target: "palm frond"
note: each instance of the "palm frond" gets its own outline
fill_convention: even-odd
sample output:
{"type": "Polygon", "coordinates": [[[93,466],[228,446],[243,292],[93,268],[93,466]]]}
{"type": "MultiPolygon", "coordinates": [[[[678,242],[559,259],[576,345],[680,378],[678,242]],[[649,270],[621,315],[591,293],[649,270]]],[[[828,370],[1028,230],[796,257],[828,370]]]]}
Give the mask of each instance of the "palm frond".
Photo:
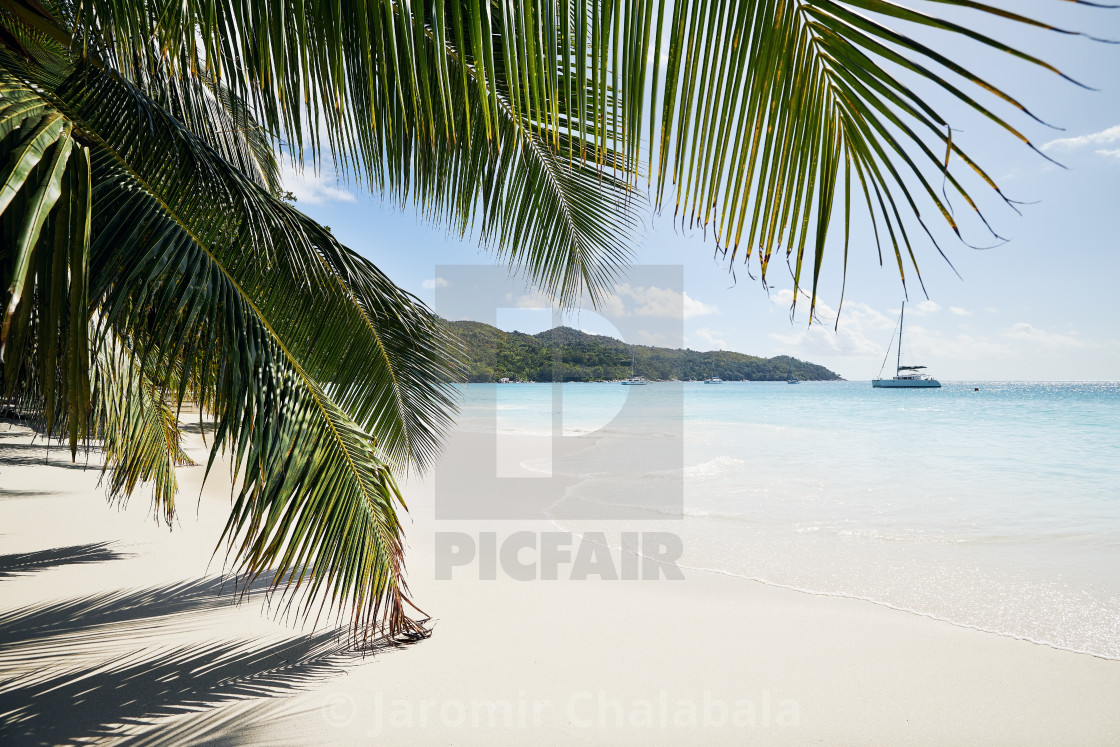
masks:
{"type": "MultiPolygon", "coordinates": [[[[968,0],[938,0],[939,11],[922,12],[890,0],[770,0],[699,4],[680,0],[649,13],[632,55],[643,57],[653,45],[652,92],[632,81],[621,93],[626,112],[648,109],[650,176],[658,209],[670,198],[677,219],[711,231],[731,261],[757,259],[764,283],[771,258],[778,253],[790,262],[796,303],[804,272],[811,276],[810,294],[814,304],[832,225],[840,221],[845,235],[843,262],[846,271],[849,224],[861,206],[850,198],[854,180],[880,245],[889,244],[905,287],[909,264],[921,282],[912,234],[916,230],[939,250],[934,231],[944,224],[961,237],[950,199],[960,199],[986,225],[981,199],[967,184],[964,174],[974,174],[1001,201],[1007,202],[992,176],[953,139],[951,123],[962,112],[936,109],[922,91],[942,89],[961,104],[1030,146],[1017,121],[997,113],[1009,105],[1031,118],[1026,106],[981,74],[954,62],[954,46],[966,41],[1007,55],[1028,66],[1061,75],[1051,64],[974,29],[984,26],[1012,31],[1020,24],[1070,33],[1022,15],[968,0]],[[967,22],[949,20],[971,14],[967,22]]],[[[623,27],[641,16],[642,3],[629,3],[623,27]]],[[[634,118],[624,128],[632,150],[640,123],[634,118]]],[[[606,55],[616,66],[628,51],[612,47],[606,55]]]]}
{"type": "Polygon", "coordinates": [[[474,2],[403,5],[381,0],[305,8],[300,24],[243,0],[207,4],[118,3],[96,0],[78,22],[77,37],[114,66],[134,67],[134,59],[149,67],[164,63],[183,75],[216,80],[250,107],[270,134],[285,139],[298,165],[306,154],[314,167],[323,151],[330,153],[344,175],[356,175],[372,189],[403,203],[411,199],[421,211],[465,235],[477,225],[479,239],[564,303],[575,304],[585,292],[595,301],[630,259],[629,246],[636,226],[626,168],[607,141],[588,151],[582,121],[595,115],[579,92],[587,85],[562,68],[561,39],[556,13],[526,11],[533,21],[474,2]],[[542,80],[520,80],[522,62],[550,80],[546,97],[542,80]],[[516,46],[506,28],[536,35],[516,46]]]}
{"type": "Polygon", "coordinates": [[[97,309],[98,393],[103,401],[96,419],[111,447],[113,487],[128,493],[140,480],[155,477],[159,502],[167,509],[173,496],[171,426],[162,383],[158,392],[145,371],[175,371],[178,402],[191,390],[217,418],[214,451],[231,447],[244,484],[226,532],[251,578],[270,570],[277,585],[306,586],[309,596],[333,607],[355,604],[355,632],[363,636],[382,628],[392,636],[421,634],[406,614],[397,505],[404,505],[384,459],[425,466],[434,455],[440,434],[454,411],[447,383],[456,375],[454,349],[430,311],[310,221],[254,183],[118,75],[85,66],[53,93],[50,104],[91,143],[93,242],[90,254],[90,304],[97,309]],[[144,366],[132,372],[114,337],[144,366]]]}
{"type": "Polygon", "coordinates": [[[93,368],[93,406],[91,435],[102,443],[105,453],[104,470],[110,497],[125,502],[142,483],[153,483],[153,514],[170,526],[175,514],[175,499],[178,489],[176,467],[194,464],[182,448],[179,421],[167,389],[154,381],[124,341],[107,334],[99,348],[93,368]]]}
{"type": "MultiPolygon", "coordinates": [[[[248,106],[238,95],[204,72],[194,76],[180,76],[173,73],[175,66],[166,58],[147,59],[150,69],[134,66],[132,74],[124,76],[157,105],[177,120],[193,134],[212,148],[229,164],[274,195],[278,195],[281,189],[279,165],[272,141],[261,125],[255,121],[248,106]]],[[[190,61],[180,61],[180,65],[187,65],[190,61]]]]}
{"type": "Polygon", "coordinates": [[[90,197],[89,151],[74,139],[72,124],[43,96],[0,69],[0,162],[7,162],[0,172],[0,234],[5,238],[0,254],[0,280],[8,291],[0,331],[0,358],[3,362],[5,390],[11,393],[20,381],[26,394],[43,402],[42,415],[48,431],[53,432],[59,415],[66,422],[72,453],[85,432],[89,395],[86,285],[88,280],[90,197]]]}
{"type": "MultiPolygon", "coordinates": [[[[1043,71],[1062,75],[1043,59],[976,29],[980,24],[1011,31],[1024,26],[1070,33],[1034,18],[971,0],[940,0],[928,11],[890,0],[733,0],[721,3],[577,0],[566,2],[503,2],[358,0],[309,8],[298,24],[252,0],[174,3],[94,1],[79,30],[113,59],[123,58],[153,38],[166,53],[194,60],[250,102],[271,132],[287,132],[296,151],[325,142],[343,168],[349,165],[371,179],[371,188],[399,190],[403,178],[425,179],[419,143],[433,150],[484,136],[489,150],[504,153],[511,127],[522,155],[540,147],[569,175],[579,177],[582,163],[620,178],[619,188],[638,185],[640,160],[646,159],[655,207],[672,203],[675,218],[711,233],[731,262],[757,260],[764,278],[775,253],[790,261],[796,293],[804,271],[811,273],[814,300],[834,218],[846,225],[860,207],[839,199],[844,186],[857,181],[880,244],[889,243],[905,285],[908,264],[916,268],[914,231],[936,246],[934,222],[960,234],[948,191],[985,223],[984,200],[964,177],[973,173],[1001,199],[995,180],[953,139],[951,121],[961,114],[933,108],[919,91],[932,85],[1028,145],[1017,120],[1034,115],[1027,106],[987,78],[953,61],[952,46],[967,41],[1043,71]],[[1007,104],[1020,112],[1017,119],[998,113],[1007,104]]],[[[496,228],[488,235],[538,281],[570,300],[571,292],[553,285],[558,247],[535,239],[519,250],[508,243],[536,220],[552,221],[556,208],[543,198],[521,213],[532,190],[514,190],[510,207],[489,214],[496,228]]],[[[418,191],[422,209],[457,212],[460,223],[474,211],[462,190],[418,191]]],[[[575,225],[569,233],[616,260],[610,239],[575,225]]],[[[430,172],[437,179],[458,173],[444,168],[430,172]]],[[[620,206],[625,188],[608,195],[620,206]]],[[[580,180],[580,197],[592,194],[580,180]]]]}
{"type": "Polygon", "coordinates": [[[90,290],[103,315],[102,329],[119,329],[145,360],[159,360],[158,368],[183,365],[182,382],[199,381],[204,404],[217,418],[214,449],[231,446],[244,483],[226,531],[251,578],[272,569],[276,583],[309,584],[311,598],[329,585],[332,604],[356,602],[355,630],[365,632],[381,622],[392,636],[414,632],[405,614],[399,524],[395,512],[401,497],[380,455],[425,466],[453,412],[447,383],[455,373],[444,337],[436,336],[431,313],[307,219],[254,184],[119,77],[85,69],[57,91],[86,133],[105,133],[94,153],[96,239],[90,253],[98,283],[90,290]],[[159,156],[152,143],[178,155],[173,161],[159,156]]]}

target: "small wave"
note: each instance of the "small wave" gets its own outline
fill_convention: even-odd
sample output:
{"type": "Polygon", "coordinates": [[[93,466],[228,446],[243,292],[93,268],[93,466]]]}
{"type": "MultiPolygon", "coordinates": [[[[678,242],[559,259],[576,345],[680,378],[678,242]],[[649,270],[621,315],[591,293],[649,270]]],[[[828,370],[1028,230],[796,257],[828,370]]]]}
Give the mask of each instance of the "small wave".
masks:
{"type": "Polygon", "coordinates": [[[501,427],[496,429],[492,428],[488,430],[481,430],[476,432],[488,433],[496,433],[499,437],[515,436],[549,438],[553,435],[551,430],[515,427],[501,427]]]}
{"type": "Polygon", "coordinates": [[[694,566],[678,563],[680,568],[711,573],[755,582],[764,585],[817,596],[858,600],[897,611],[949,624],[958,627],[1014,639],[1062,651],[1092,656],[1103,660],[1120,661],[1120,655],[1062,644],[998,628],[968,623],[944,616],[893,603],[874,597],[836,591],[825,591],[776,582],[760,577],[725,570],[720,568],[694,566]]]}
{"type": "MultiPolygon", "coordinates": [[[[841,591],[828,591],[778,582],[758,576],[731,571],[722,568],[690,565],[678,562],[680,569],[709,573],[746,580],[767,586],[815,596],[857,600],[900,612],[941,622],[957,627],[1000,636],[1063,651],[1086,655],[1109,661],[1120,661],[1120,655],[1077,646],[1065,645],[1048,640],[1018,633],[1000,628],[969,623],[934,613],[890,602],[876,597],[841,591]]],[[[635,548],[624,547],[608,541],[607,546],[616,551],[627,552],[642,558],[648,557],[635,548]]],[[[568,531],[560,522],[552,520],[552,524],[559,529],[568,531]]],[[[572,532],[576,537],[584,538],[579,532],[572,532]]]]}
{"type": "Polygon", "coordinates": [[[554,473],[552,460],[550,459],[532,459],[519,462],[519,466],[526,471],[552,476],[554,473]]]}
{"type": "Polygon", "coordinates": [[[721,456],[694,466],[683,468],[685,478],[711,477],[735,471],[736,468],[745,464],[744,460],[738,458],[725,456],[721,456]]]}

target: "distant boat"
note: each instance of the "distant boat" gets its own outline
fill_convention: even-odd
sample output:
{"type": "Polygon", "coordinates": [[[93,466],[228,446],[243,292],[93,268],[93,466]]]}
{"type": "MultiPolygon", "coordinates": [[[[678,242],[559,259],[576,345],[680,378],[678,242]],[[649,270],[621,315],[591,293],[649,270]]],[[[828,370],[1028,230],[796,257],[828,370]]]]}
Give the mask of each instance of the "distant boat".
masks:
{"type": "Polygon", "coordinates": [[[905,302],[903,300],[898,329],[898,353],[896,363],[896,375],[891,379],[874,379],[871,384],[875,388],[941,388],[940,382],[923,372],[927,367],[920,365],[901,366],[901,360],[902,340],[905,302]]]}
{"type": "Polygon", "coordinates": [[[635,375],[635,363],[634,354],[632,350],[631,371],[631,376],[619,382],[623,385],[632,386],[647,385],[649,382],[642,377],[635,375]]]}
{"type": "Polygon", "coordinates": [[[792,379],[788,379],[786,383],[789,384],[799,384],[800,380],[790,378],[792,379]]]}
{"type": "Polygon", "coordinates": [[[722,379],[716,376],[711,377],[704,380],[704,384],[719,384],[723,383],[722,379]]]}

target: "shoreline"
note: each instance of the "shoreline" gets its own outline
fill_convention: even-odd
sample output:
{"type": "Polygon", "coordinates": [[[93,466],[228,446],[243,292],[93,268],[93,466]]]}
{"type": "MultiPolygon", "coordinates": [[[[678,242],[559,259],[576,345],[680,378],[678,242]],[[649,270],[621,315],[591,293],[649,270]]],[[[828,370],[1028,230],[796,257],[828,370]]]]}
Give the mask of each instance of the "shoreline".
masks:
{"type": "MultiPolygon", "coordinates": [[[[405,520],[407,577],[415,602],[434,616],[434,637],[417,644],[353,657],[331,647],[332,627],[298,623],[266,613],[263,595],[233,605],[237,595],[206,596],[223,559],[211,552],[228,510],[230,482],[218,463],[204,490],[197,490],[202,467],[183,469],[179,524],[170,532],[151,521],[143,491],[125,509],[106,507],[96,468],[69,467],[69,451],[30,444],[30,436],[0,424],[0,520],[4,559],[111,541],[112,555],[62,561],[0,576],[4,592],[0,607],[0,705],[35,691],[31,708],[49,742],[99,734],[102,739],[324,744],[378,740],[426,744],[492,744],[496,740],[556,744],[739,744],[747,742],[1069,744],[1108,744],[1120,740],[1120,663],[960,626],[863,600],[799,591],[709,570],[685,570],[684,582],[479,580],[474,567],[457,568],[451,581],[436,580],[436,532],[550,531],[550,522],[434,521],[432,481],[403,483],[412,511],[405,520]],[[33,635],[11,617],[31,607],[49,616],[52,611],[83,609],[33,635]],[[534,718],[532,704],[543,699],[550,703],[534,718]]],[[[197,434],[186,444],[193,457],[202,453],[197,434]]]]}
{"type": "MultiPolygon", "coordinates": [[[[1052,650],[1087,656],[1110,662],[1120,662],[1120,656],[1111,656],[1085,649],[1079,649],[1003,630],[975,625],[932,613],[894,604],[888,601],[852,593],[833,591],[824,591],[783,583],[720,568],[691,565],[684,562],[677,562],[678,567],[682,570],[731,578],[771,588],[817,597],[842,599],[863,602],[885,609],[949,625],[963,629],[1023,642],[1052,650]]],[[[641,553],[616,544],[606,543],[611,552],[629,552],[640,558],[649,558],[641,553]]],[[[583,536],[577,531],[566,529],[558,519],[550,522],[557,531],[568,532],[583,540],[583,536]]]]}
{"type": "Polygon", "coordinates": [[[933,614],[895,605],[889,602],[859,595],[837,592],[828,592],[793,586],[714,568],[695,567],[682,564],[680,568],[706,573],[740,579],[768,587],[787,590],[797,593],[827,598],[845,599],[864,602],[889,610],[953,626],[959,628],[1027,643],[1056,651],[1086,656],[1109,662],[1120,662],[1120,657],[1113,657],[1086,650],[1077,649],[1039,640],[1005,631],[973,625],[933,614]]]}

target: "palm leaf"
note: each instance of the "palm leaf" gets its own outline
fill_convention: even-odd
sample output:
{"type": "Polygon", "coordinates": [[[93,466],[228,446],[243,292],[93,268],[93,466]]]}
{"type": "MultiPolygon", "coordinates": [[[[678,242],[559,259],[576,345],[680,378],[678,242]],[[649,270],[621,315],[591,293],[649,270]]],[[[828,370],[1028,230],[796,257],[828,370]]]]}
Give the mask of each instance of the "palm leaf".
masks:
{"type": "Polygon", "coordinates": [[[4,208],[0,213],[0,234],[6,238],[0,251],[0,280],[8,291],[0,334],[0,347],[8,393],[22,380],[21,398],[42,401],[45,426],[53,433],[58,412],[66,415],[72,451],[85,431],[84,414],[89,404],[88,345],[85,335],[87,315],[84,289],[88,251],[88,151],[72,138],[72,125],[46,99],[0,69],[0,163],[4,163],[4,208]],[[78,325],[70,325],[70,318],[79,318],[78,325]]]}
{"type": "MultiPolygon", "coordinates": [[[[137,58],[147,69],[174,59],[178,73],[218,80],[257,114],[266,131],[286,139],[298,164],[306,153],[315,165],[323,152],[330,152],[345,176],[353,171],[372,189],[404,202],[412,200],[423,212],[465,235],[478,222],[478,238],[563,302],[574,305],[586,291],[593,300],[610,287],[627,260],[635,222],[629,207],[629,182],[601,168],[624,169],[622,158],[604,138],[590,155],[581,129],[584,119],[601,115],[570,91],[582,91],[583,83],[561,68],[560,31],[555,14],[491,9],[485,3],[433,4],[430,15],[423,5],[404,6],[381,0],[309,7],[300,24],[248,2],[163,4],[140,2],[121,4],[97,0],[79,22],[78,36],[113,66],[132,69],[137,58]],[[535,43],[514,44],[505,28],[534,35],[535,43]],[[241,35],[235,29],[252,27],[260,33],[241,35]]],[[[605,95],[595,100],[613,106],[614,97],[605,95]]]]}
{"type": "MultiPolygon", "coordinates": [[[[503,119],[517,135],[522,153],[541,143],[573,175],[578,161],[620,172],[624,184],[637,185],[639,159],[647,159],[654,203],[659,210],[670,200],[680,221],[709,230],[732,261],[757,259],[764,280],[775,253],[791,260],[796,293],[804,266],[810,264],[814,299],[835,210],[846,226],[856,207],[836,200],[840,186],[856,178],[869,195],[868,210],[877,234],[890,242],[905,283],[907,263],[916,267],[912,234],[916,231],[937,245],[928,215],[960,234],[949,197],[932,186],[941,181],[986,225],[980,197],[964,186],[960,172],[974,172],[1002,198],[993,178],[951,138],[951,112],[935,110],[917,91],[932,84],[1028,145],[1016,122],[997,113],[1004,104],[1034,117],[1023,103],[978,73],[953,61],[952,46],[966,40],[1052,74],[1062,75],[1052,64],[976,28],[1027,26],[1071,33],[1025,15],[970,0],[940,0],[926,12],[889,0],[788,0],[568,2],[434,2],[410,5],[384,0],[363,0],[316,6],[297,24],[251,0],[189,1],[164,8],[157,3],[95,0],[80,29],[112,59],[158,48],[197,61],[249,101],[271,131],[288,133],[298,153],[306,141],[315,159],[320,137],[344,168],[350,164],[378,190],[399,193],[403,178],[424,179],[419,146],[434,150],[484,134],[491,148],[503,152],[503,119]]],[[[535,219],[509,209],[488,216],[500,228],[485,234],[537,280],[570,301],[574,293],[552,282],[558,247],[532,240],[519,250],[508,243],[535,219]]],[[[413,192],[422,208],[439,213],[470,204],[460,189],[413,192]]],[[[621,258],[604,239],[575,226],[570,232],[612,259],[621,258]]],[[[430,173],[437,179],[457,172],[444,168],[430,173]]],[[[544,200],[527,214],[550,210],[544,200]]]]}
{"type": "Polygon", "coordinates": [[[93,370],[93,419],[92,435],[102,443],[105,451],[104,471],[109,479],[109,497],[123,502],[136,491],[140,483],[153,483],[153,514],[170,526],[175,515],[175,497],[178,491],[176,467],[194,464],[182,448],[179,422],[166,389],[151,379],[141,362],[122,340],[108,336],[100,346],[93,370]]]}
{"type": "MultiPolygon", "coordinates": [[[[765,0],[761,2],[693,3],[680,0],[651,14],[644,35],[658,49],[668,47],[667,62],[654,57],[654,80],[664,73],[663,96],[655,85],[648,120],[651,171],[656,205],[675,195],[674,214],[682,221],[711,230],[732,261],[757,259],[764,284],[771,257],[778,252],[790,260],[796,304],[803,271],[809,274],[814,305],[834,212],[846,231],[857,206],[840,194],[855,179],[860,184],[877,236],[891,246],[905,286],[908,263],[917,271],[912,232],[919,231],[938,249],[929,213],[961,237],[950,196],[933,186],[941,181],[986,225],[980,199],[964,184],[959,171],[973,172],[1005,202],[996,182],[952,139],[950,120],[959,113],[934,109],[919,91],[936,86],[1014,137],[1030,144],[1015,123],[996,112],[1006,103],[1033,117],[1027,107],[981,74],[954,62],[951,49],[965,39],[1057,75],[1060,71],[1039,58],[973,29],[982,26],[1012,30],[1016,24],[1053,28],[1037,20],[972,1],[940,0],[938,16],[885,0],[765,0]],[[918,41],[917,31],[937,31],[937,44],[918,41]],[[971,13],[967,23],[949,20],[971,13]]],[[[640,110],[648,92],[633,79],[621,93],[627,110],[640,110]]],[[[640,17],[641,3],[629,3],[626,12],[631,20],[640,17]]],[[[626,135],[632,147],[638,135],[635,121],[626,135]]],[[[622,50],[607,52],[616,63],[622,50]]]]}
{"type": "Polygon", "coordinates": [[[226,533],[250,578],[273,570],[275,583],[307,588],[307,602],[355,606],[355,632],[365,636],[382,627],[392,636],[421,634],[406,614],[397,505],[402,501],[382,456],[423,466],[434,454],[439,435],[454,409],[446,383],[455,373],[454,350],[429,311],[320,228],[243,175],[134,88],[113,74],[83,67],[58,89],[52,102],[92,142],[93,222],[89,295],[98,312],[97,422],[113,463],[111,488],[127,494],[142,480],[156,479],[158,503],[168,509],[173,492],[173,430],[163,392],[197,395],[218,420],[214,450],[231,447],[244,482],[226,533]],[[145,372],[178,372],[158,386],[145,372]],[[129,367],[127,358],[144,361],[138,372],[129,367]]]}
{"type": "Polygon", "coordinates": [[[39,183],[24,207],[21,227],[14,246],[15,257],[7,303],[0,328],[0,361],[3,360],[4,349],[13,315],[20,303],[34,251],[37,246],[43,224],[61,193],[61,185],[71,147],[71,126],[55,113],[41,118],[11,152],[8,169],[0,174],[0,178],[6,177],[0,190],[0,215],[50,148],[52,154],[39,183]]]}
{"type": "Polygon", "coordinates": [[[426,463],[451,410],[445,383],[454,369],[431,332],[435,320],[421,306],[343,248],[325,232],[245,178],[119,78],[84,69],[58,91],[87,133],[107,133],[94,155],[96,241],[92,247],[93,273],[100,279],[92,291],[104,314],[102,327],[120,329],[163,369],[178,361],[186,368],[182,379],[200,381],[205,404],[217,418],[214,452],[229,444],[244,481],[225,535],[235,546],[250,579],[272,568],[276,584],[308,585],[308,601],[330,587],[329,604],[355,603],[355,631],[364,632],[383,624],[391,636],[416,633],[405,613],[399,523],[394,512],[400,496],[374,445],[390,456],[426,463]],[[148,128],[121,126],[122,117],[143,110],[148,128]],[[153,142],[161,142],[176,158],[145,157],[153,142]],[[424,362],[418,368],[393,368],[403,360],[424,362]]]}

